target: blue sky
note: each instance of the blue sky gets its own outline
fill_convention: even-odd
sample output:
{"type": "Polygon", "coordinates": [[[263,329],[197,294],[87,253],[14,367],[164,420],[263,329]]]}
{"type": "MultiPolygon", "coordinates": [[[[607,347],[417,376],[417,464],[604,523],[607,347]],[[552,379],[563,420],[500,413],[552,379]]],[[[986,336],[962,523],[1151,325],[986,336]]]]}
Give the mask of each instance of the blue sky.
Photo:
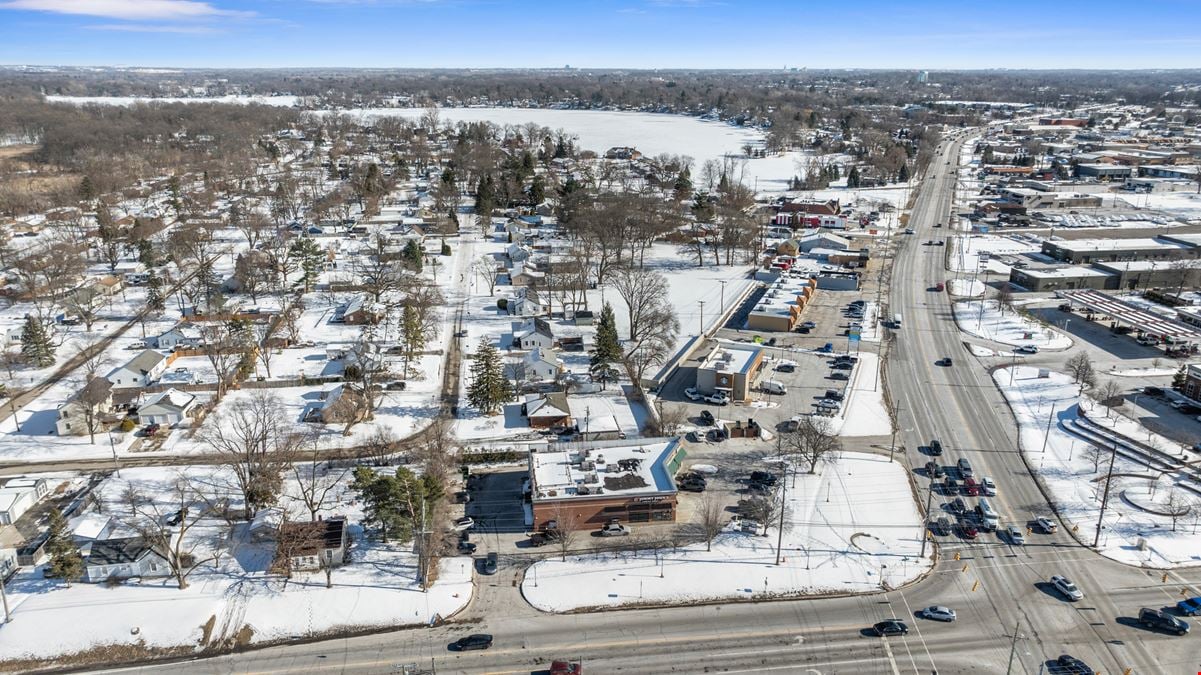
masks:
{"type": "Polygon", "coordinates": [[[117,65],[184,67],[522,67],[719,68],[842,67],[956,69],[989,68],[1201,68],[1201,2],[1195,0],[1091,1],[852,0],[834,3],[805,0],[237,0],[0,0],[0,64],[117,65]]]}

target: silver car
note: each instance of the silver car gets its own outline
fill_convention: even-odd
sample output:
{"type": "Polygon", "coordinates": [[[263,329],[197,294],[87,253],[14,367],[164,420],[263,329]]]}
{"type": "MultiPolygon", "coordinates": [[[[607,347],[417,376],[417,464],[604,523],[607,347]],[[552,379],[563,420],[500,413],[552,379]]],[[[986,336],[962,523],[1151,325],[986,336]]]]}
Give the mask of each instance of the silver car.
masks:
{"type": "Polygon", "coordinates": [[[947,622],[952,622],[956,620],[956,613],[954,610],[944,606],[931,606],[921,610],[921,614],[925,619],[947,622]]]}
{"type": "Polygon", "coordinates": [[[1015,525],[1011,525],[1006,528],[1006,534],[1011,544],[1020,546],[1025,544],[1024,535],[1021,529],[1015,525]]]}
{"type": "Polygon", "coordinates": [[[1061,593],[1070,601],[1078,601],[1084,598],[1084,593],[1071,581],[1065,577],[1059,575],[1051,576],[1049,581],[1053,587],[1061,593]]]}

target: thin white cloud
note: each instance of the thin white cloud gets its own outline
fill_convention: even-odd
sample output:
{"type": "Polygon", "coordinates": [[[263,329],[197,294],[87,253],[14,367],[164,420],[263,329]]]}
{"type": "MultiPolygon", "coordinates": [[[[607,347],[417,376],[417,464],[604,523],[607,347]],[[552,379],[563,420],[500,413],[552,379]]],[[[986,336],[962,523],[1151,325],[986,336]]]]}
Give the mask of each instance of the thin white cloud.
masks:
{"type": "Polygon", "coordinates": [[[122,20],[170,21],[207,19],[223,17],[254,17],[254,12],[219,9],[208,2],[196,0],[6,0],[0,3],[0,9],[39,11],[61,14],[91,16],[122,20]]]}
{"type": "Polygon", "coordinates": [[[220,32],[215,29],[206,25],[151,24],[124,23],[126,24],[102,24],[85,26],[90,30],[148,33],[164,33],[205,35],[220,32]]]}

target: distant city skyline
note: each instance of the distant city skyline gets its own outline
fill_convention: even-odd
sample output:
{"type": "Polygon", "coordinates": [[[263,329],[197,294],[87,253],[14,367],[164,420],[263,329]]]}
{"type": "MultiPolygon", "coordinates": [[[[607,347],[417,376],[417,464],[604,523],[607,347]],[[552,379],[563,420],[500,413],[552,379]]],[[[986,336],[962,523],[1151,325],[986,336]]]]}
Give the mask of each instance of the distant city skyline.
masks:
{"type": "Polygon", "coordinates": [[[0,63],[91,66],[202,67],[513,68],[733,68],[737,69],[848,68],[929,70],[974,69],[1172,69],[1201,67],[1201,4],[1187,0],[1155,0],[1134,4],[1113,1],[1041,3],[1018,0],[1001,5],[934,0],[908,4],[871,0],[856,3],[728,2],[701,0],[605,0],[557,3],[515,0],[0,0],[0,63]]]}

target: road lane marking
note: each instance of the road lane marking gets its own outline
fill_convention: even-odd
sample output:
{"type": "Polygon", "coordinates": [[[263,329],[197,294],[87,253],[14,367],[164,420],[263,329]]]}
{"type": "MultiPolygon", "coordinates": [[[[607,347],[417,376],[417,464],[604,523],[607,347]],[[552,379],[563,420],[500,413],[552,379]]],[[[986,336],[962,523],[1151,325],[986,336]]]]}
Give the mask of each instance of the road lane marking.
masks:
{"type": "Polygon", "coordinates": [[[880,638],[883,644],[886,655],[894,675],[901,675],[890,646],[889,642],[887,638],[880,638]]]}

